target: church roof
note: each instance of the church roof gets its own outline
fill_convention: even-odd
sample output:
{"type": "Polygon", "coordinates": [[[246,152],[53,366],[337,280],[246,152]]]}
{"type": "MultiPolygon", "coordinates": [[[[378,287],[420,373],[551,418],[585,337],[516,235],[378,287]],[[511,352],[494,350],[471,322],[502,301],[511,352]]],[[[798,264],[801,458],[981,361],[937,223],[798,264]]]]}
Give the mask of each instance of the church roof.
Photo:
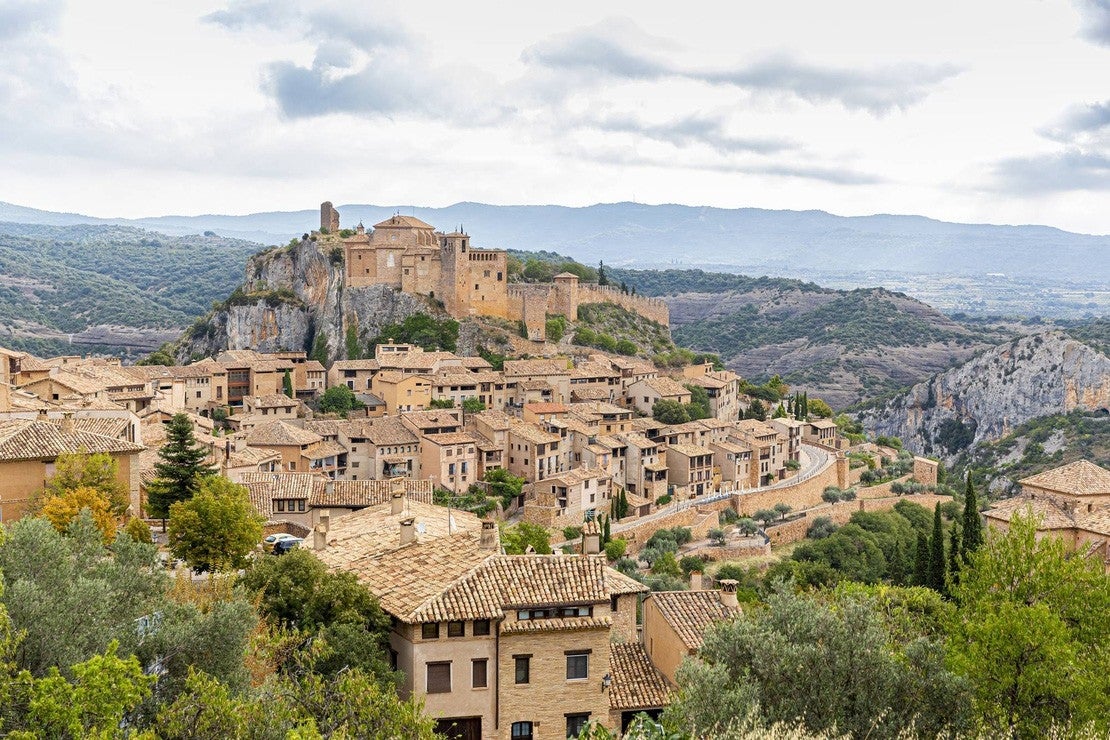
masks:
{"type": "Polygon", "coordinates": [[[413,216],[395,215],[374,225],[374,229],[383,228],[403,228],[434,229],[433,226],[413,216]]]}
{"type": "Polygon", "coordinates": [[[1061,493],[1080,495],[1103,495],[1110,494],[1110,471],[1086,460],[1078,461],[1020,480],[1020,485],[1044,489],[1061,493]]]}

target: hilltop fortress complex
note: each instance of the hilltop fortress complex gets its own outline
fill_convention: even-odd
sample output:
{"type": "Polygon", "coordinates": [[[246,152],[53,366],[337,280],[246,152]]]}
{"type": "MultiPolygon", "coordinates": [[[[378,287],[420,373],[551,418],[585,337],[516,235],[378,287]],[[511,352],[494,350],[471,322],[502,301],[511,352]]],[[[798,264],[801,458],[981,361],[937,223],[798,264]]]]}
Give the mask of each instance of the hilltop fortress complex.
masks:
{"type": "Polygon", "coordinates": [[[491,316],[524,323],[530,340],[544,341],[547,315],[562,315],[574,321],[580,304],[607,302],[619,305],[663,326],[669,326],[669,310],[662,300],[625,294],[612,287],[579,282],[577,275],[562,273],[555,276],[553,284],[508,283],[507,254],[504,250],[473,248],[469,234],[461,230],[444,233],[415,217],[395,215],[375,225],[369,233],[360,223],[351,236],[340,236],[339,213],[329,201],[321,204],[321,233],[338,236],[343,244],[346,285],[350,287],[381,285],[439,300],[451,317],[491,316]]]}

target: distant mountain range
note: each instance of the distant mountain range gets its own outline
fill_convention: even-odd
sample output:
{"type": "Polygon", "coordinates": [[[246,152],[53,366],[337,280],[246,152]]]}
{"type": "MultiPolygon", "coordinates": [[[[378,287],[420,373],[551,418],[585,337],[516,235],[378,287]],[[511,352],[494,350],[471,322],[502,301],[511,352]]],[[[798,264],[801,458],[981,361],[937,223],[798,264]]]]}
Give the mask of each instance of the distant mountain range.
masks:
{"type": "MultiPolygon", "coordinates": [[[[750,208],[733,209],[628,203],[600,204],[578,208],[555,206],[499,206],[464,202],[441,208],[339,204],[343,226],[371,225],[397,212],[414,215],[444,230],[461,225],[473,234],[477,246],[558,252],[594,265],[599,259],[616,266],[649,267],[676,265],[797,276],[799,271],[862,273],[871,271],[1009,278],[1089,287],[1100,292],[1110,281],[1110,235],[1081,235],[1043,226],[1004,226],[948,223],[920,216],[878,215],[846,218],[821,211],[779,211],[750,208]]],[[[213,231],[220,236],[271,244],[283,243],[319,225],[318,209],[234,215],[167,216],[133,219],[104,219],[69,213],[56,213],[0,202],[0,221],[56,225],[95,223],[135,226],[177,236],[213,231]]],[[[1093,306],[1102,307],[1095,295],[1093,306]]]]}

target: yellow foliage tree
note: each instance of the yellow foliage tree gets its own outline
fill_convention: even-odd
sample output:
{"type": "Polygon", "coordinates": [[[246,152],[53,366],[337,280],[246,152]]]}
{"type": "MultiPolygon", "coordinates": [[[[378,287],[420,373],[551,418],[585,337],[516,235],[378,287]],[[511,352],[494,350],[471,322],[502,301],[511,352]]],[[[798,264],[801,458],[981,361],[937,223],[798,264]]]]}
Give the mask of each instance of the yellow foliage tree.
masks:
{"type": "Polygon", "coordinates": [[[117,522],[108,499],[100,490],[86,486],[81,486],[47,498],[41,507],[40,515],[47,519],[60,532],[66,532],[72,522],[83,509],[89,509],[97,526],[101,531],[106,543],[113,542],[116,532],[117,522]]]}

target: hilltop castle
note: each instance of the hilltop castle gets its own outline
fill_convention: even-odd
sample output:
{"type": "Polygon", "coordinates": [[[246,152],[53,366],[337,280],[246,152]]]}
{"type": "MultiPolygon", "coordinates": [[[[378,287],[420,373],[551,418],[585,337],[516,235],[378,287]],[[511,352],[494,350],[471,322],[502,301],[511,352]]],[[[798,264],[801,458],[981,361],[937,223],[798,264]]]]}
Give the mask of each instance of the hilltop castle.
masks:
{"type": "Polygon", "coordinates": [[[415,217],[395,215],[377,224],[368,233],[361,223],[350,236],[340,236],[339,213],[329,201],[321,204],[321,232],[339,236],[344,249],[346,283],[350,288],[383,284],[402,291],[429,296],[442,302],[446,311],[455,318],[482,315],[524,322],[529,339],[541,341],[545,338],[546,316],[560,314],[575,321],[579,304],[607,302],[616,304],[665,326],[670,326],[667,304],[658,299],[628,295],[610,286],[580,284],[577,276],[569,273],[556,274],[553,284],[508,284],[507,253],[503,250],[473,248],[468,234],[461,230],[444,233],[415,217]]]}

